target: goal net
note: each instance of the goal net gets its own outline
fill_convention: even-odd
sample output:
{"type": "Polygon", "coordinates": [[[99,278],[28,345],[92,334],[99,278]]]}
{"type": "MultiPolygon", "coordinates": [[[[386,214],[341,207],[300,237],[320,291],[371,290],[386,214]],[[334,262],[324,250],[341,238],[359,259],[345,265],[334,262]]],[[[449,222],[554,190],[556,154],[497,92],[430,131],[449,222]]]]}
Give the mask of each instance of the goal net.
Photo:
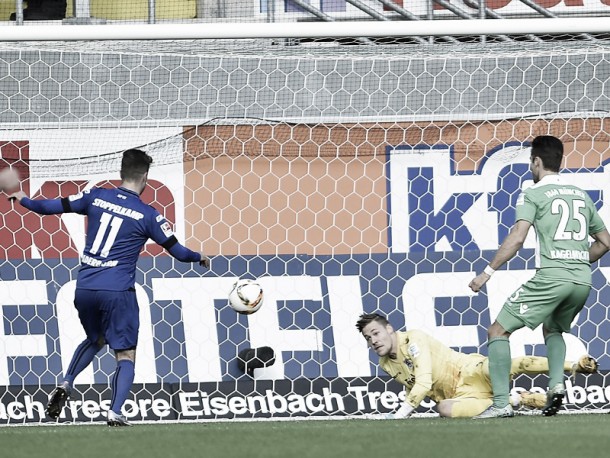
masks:
{"type": "MultiPolygon", "coordinates": [[[[141,324],[134,390],[124,409],[131,420],[158,420],[336,416],[393,410],[403,395],[401,386],[384,375],[354,325],[361,313],[381,312],[397,330],[422,329],[458,351],[486,353],[486,330],[507,297],[534,272],[534,240],[530,236],[516,258],[492,277],[485,291],[474,296],[466,285],[486,266],[514,222],[516,198],[530,184],[528,144],[535,135],[552,134],[566,144],[565,178],[589,192],[605,221],[610,221],[608,162],[610,42],[578,38],[571,40],[420,44],[399,42],[353,43],[265,40],[149,42],[0,43],[0,167],[18,167],[24,176],[23,191],[34,197],[56,198],[119,182],[120,154],[126,148],[141,147],[155,158],[148,187],[142,197],[170,220],[181,242],[213,259],[209,272],[174,260],[158,246],[148,244],[138,264],[137,288],[141,324]],[[254,315],[240,316],[227,306],[227,295],[236,278],[258,278],[265,291],[265,305],[254,315]],[[249,374],[240,369],[238,354],[247,348],[273,347],[276,362],[249,374]]],[[[36,216],[2,198],[0,202],[0,423],[49,422],[43,411],[49,391],[60,381],[74,350],[84,337],[72,302],[80,252],[84,245],[85,220],[78,215],[36,216]]],[[[608,296],[609,260],[594,265],[592,293],[566,340],[570,361],[588,352],[600,362],[600,374],[569,378],[565,410],[608,408],[608,296]]],[[[76,380],[77,387],[61,421],[100,421],[109,404],[114,358],[105,351],[76,380]]],[[[520,330],[511,337],[512,356],[545,354],[541,331],[520,330]]],[[[546,386],[545,376],[520,376],[515,388],[541,390],[546,386]]],[[[425,401],[417,412],[430,414],[433,403],[425,401]]]]}

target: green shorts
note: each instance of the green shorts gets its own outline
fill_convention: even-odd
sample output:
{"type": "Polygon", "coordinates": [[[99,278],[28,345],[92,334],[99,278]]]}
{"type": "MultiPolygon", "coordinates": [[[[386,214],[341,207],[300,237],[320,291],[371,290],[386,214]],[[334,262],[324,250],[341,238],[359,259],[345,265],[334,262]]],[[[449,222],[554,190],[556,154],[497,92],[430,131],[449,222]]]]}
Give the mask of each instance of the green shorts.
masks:
{"type": "Polygon", "coordinates": [[[534,277],[525,283],[513,293],[505,303],[496,320],[506,331],[512,332],[525,326],[533,330],[543,322],[546,329],[552,332],[569,332],[573,320],[584,306],[592,286],[573,283],[563,280],[553,279],[537,273],[534,277]]]}

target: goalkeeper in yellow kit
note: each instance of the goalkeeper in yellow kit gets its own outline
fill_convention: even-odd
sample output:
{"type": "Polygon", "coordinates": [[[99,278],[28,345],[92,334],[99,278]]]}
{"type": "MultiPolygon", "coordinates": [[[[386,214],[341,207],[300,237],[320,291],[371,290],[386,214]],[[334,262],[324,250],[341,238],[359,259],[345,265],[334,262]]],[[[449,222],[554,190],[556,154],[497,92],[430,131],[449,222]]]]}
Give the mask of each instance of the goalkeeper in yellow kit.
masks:
{"type": "MultiPolygon", "coordinates": [[[[453,350],[431,336],[419,330],[412,330],[405,332],[395,331],[385,317],[377,313],[361,315],[356,326],[365,338],[369,346],[380,356],[379,363],[382,369],[397,381],[405,386],[406,400],[397,411],[386,418],[407,418],[427,396],[437,403],[437,409],[441,417],[472,417],[481,413],[492,404],[493,394],[489,374],[488,358],[479,354],[465,354],[453,350]]],[[[548,373],[548,361],[545,357],[527,356],[512,359],[510,375],[548,373]]],[[[523,392],[510,400],[515,407],[543,408],[546,402],[546,394],[523,392]]],[[[597,362],[589,356],[582,356],[578,362],[565,362],[564,371],[592,373],[597,371],[597,362]]]]}

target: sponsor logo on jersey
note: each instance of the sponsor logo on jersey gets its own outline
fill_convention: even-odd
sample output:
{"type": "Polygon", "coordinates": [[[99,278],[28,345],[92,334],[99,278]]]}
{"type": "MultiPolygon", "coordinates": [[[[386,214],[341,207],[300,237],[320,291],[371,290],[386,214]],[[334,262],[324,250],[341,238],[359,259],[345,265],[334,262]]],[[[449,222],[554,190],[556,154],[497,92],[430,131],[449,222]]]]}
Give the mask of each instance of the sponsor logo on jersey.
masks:
{"type": "Polygon", "coordinates": [[[419,347],[415,344],[410,344],[408,348],[411,355],[413,355],[414,358],[416,358],[420,355],[420,351],[419,347]]]}

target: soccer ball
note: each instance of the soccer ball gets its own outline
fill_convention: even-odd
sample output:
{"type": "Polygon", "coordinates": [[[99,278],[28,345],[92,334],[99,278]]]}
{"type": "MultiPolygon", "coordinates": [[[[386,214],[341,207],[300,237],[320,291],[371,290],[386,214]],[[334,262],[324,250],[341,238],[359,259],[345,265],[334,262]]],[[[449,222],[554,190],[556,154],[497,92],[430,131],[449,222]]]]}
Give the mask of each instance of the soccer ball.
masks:
{"type": "Polygon", "coordinates": [[[5,168],[0,171],[0,192],[12,192],[18,190],[20,186],[20,180],[18,172],[12,168],[5,168]]]}
{"type": "Polygon", "coordinates": [[[263,291],[261,286],[256,280],[246,279],[240,279],[235,282],[229,294],[229,306],[237,312],[241,314],[251,314],[259,310],[263,303],[263,291]]]}

